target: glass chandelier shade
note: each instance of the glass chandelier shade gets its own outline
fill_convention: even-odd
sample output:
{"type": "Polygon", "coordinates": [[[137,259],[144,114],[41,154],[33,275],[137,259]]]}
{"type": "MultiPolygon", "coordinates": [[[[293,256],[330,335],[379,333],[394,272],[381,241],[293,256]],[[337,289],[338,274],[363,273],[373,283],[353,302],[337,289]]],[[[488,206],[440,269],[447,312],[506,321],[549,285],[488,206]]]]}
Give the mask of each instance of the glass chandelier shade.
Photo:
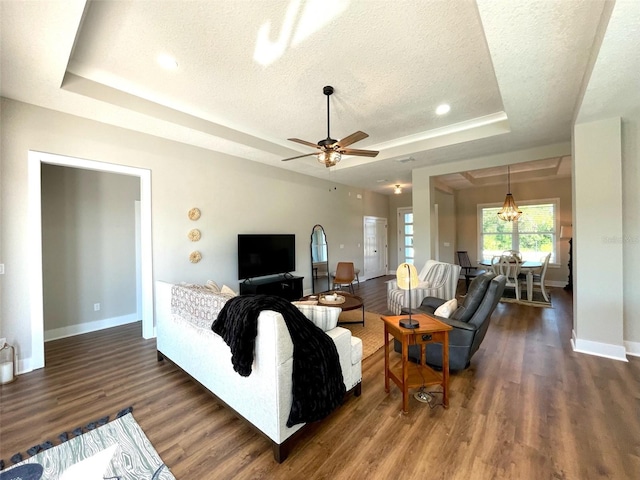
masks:
{"type": "Polygon", "coordinates": [[[333,150],[328,150],[322,151],[317,155],[318,162],[321,163],[327,167],[331,167],[335,165],[340,162],[341,158],[340,152],[333,150]]]}
{"type": "Polygon", "coordinates": [[[508,166],[508,192],[505,198],[504,203],[501,209],[497,214],[501,220],[508,221],[515,221],[522,215],[522,211],[518,208],[512,195],[510,191],[510,171],[508,166]]]}

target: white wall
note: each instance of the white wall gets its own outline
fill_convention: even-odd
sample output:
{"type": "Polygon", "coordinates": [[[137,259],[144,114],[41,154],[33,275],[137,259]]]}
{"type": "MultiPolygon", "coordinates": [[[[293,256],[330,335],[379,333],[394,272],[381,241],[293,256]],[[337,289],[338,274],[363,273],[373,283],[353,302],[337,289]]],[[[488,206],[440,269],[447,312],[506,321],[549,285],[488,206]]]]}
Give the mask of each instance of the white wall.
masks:
{"type": "Polygon", "coordinates": [[[457,263],[457,259],[455,254],[456,234],[456,204],[454,195],[440,191],[436,189],[434,193],[434,200],[438,207],[438,256],[437,260],[449,263],[457,263]]]}
{"type": "Polygon", "coordinates": [[[210,278],[238,289],[236,247],[237,233],[270,232],[296,234],[296,273],[305,277],[304,288],[310,290],[311,265],[309,244],[312,227],[318,223],[323,225],[327,234],[331,263],[347,257],[362,267],[363,215],[386,217],[389,211],[387,196],[328,182],[242,159],[118,128],[3,98],[0,105],[2,129],[0,133],[2,170],[1,183],[2,228],[0,256],[6,267],[6,274],[2,278],[0,334],[17,346],[20,358],[28,358],[31,354],[29,279],[27,266],[31,257],[24,239],[29,224],[25,215],[28,195],[27,174],[27,154],[32,150],[124,165],[151,170],[152,186],[153,269],[154,278],[174,282],[184,281],[203,282],[210,278]],[[189,253],[197,247],[187,237],[188,230],[195,227],[202,231],[202,239],[196,244],[203,257],[199,264],[189,263],[189,253]],[[201,209],[202,217],[195,223],[186,214],[193,206],[201,209]],[[338,252],[333,245],[345,247],[338,252]]]}
{"type": "Polygon", "coordinates": [[[623,267],[624,291],[624,337],[626,341],[625,345],[628,351],[632,352],[636,355],[640,355],[640,294],[640,277],[637,272],[640,266],[640,122],[640,111],[622,119],[622,182],[623,194],[622,198],[623,218],[623,249],[624,263],[623,267]]]}
{"type": "Polygon", "coordinates": [[[127,321],[141,320],[136,314],[135,201],[140,199],[140,180],[136,177],[44,164],[42,168],[42,236],[45,339],[57,338],[90,328],[88,324],[107,324],[112,319],[117,325],[127,321]],[[100,310],[93,309],[96,303],[100,304],[100,310]]]}
{"type": "Polygon", "coordinates": [[[623,251],[622,247],[623,221],[622,217],[621,124],[620,117],[574,125],[574,148],[573,171],[575,204],[573,232],[574,276],[574,345],[577,350],[586,351],[595,350],[606,356],[624,358],[623,335],[623,251]]]}

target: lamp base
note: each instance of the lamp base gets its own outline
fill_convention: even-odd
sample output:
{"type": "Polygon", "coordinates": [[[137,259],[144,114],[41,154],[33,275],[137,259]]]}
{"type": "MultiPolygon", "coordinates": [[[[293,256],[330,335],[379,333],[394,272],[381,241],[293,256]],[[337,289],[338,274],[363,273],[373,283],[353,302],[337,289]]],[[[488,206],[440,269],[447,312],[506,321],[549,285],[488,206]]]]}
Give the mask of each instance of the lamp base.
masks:
{"type": "Polygon", "coordinates": [[[411,329],[415,329],[419,327],[419,322],[415,320],[413,320],[410,316],[404,318],[400,320],[399,325],[404,328],[411,329]]]}

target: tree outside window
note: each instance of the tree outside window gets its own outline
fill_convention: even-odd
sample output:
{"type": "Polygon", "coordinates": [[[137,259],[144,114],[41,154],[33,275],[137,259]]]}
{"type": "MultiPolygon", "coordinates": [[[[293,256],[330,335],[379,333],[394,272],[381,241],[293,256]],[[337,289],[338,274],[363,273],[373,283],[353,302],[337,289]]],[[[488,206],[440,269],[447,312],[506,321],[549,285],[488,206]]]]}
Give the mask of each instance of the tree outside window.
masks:
{"type": "Polygon", "coordinates": [[[489,260],[496,255],[500,255],[506,250],[516,250],[521,253],[523,260],[539,261],[546,254],[551,253],[550,262],[554,264],[556,257],[556,230],[559,199],[529,202],[518,205],[523,213],[517,221],[507,222],[500,219],[497,214],[502,206],[478,206],[479,226],[479,250],[482,254],[483,259],[489,260]]]}

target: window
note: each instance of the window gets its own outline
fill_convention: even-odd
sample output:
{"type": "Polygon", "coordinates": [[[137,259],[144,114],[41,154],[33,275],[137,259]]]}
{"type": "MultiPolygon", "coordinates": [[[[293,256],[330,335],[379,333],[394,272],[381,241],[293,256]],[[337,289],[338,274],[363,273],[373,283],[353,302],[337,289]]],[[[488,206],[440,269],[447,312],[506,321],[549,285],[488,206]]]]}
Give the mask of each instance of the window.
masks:
{"type": "Polygon", "coordinates": [[[405,263],[414,264],[414,250],[413,239],[414,229],[412,208],[398,208],[398,234],[399,254],[398,263],[405,263]]]}
{"type": "Polygon", "coordinates": [[[495,255],[499,255],[506,250],[516,250],[521,252],[523,260],[539,261],[546,254],[551,253],[550,263],[557,263],[556,258],[558,199],[536,200],[517,204],[523,213],[517,222],[506,222],[500,219],[497,214],[502,205],[478,205],[479,233],[479,252],[482,252],[483,259],[490,259],[495,255]]]}

